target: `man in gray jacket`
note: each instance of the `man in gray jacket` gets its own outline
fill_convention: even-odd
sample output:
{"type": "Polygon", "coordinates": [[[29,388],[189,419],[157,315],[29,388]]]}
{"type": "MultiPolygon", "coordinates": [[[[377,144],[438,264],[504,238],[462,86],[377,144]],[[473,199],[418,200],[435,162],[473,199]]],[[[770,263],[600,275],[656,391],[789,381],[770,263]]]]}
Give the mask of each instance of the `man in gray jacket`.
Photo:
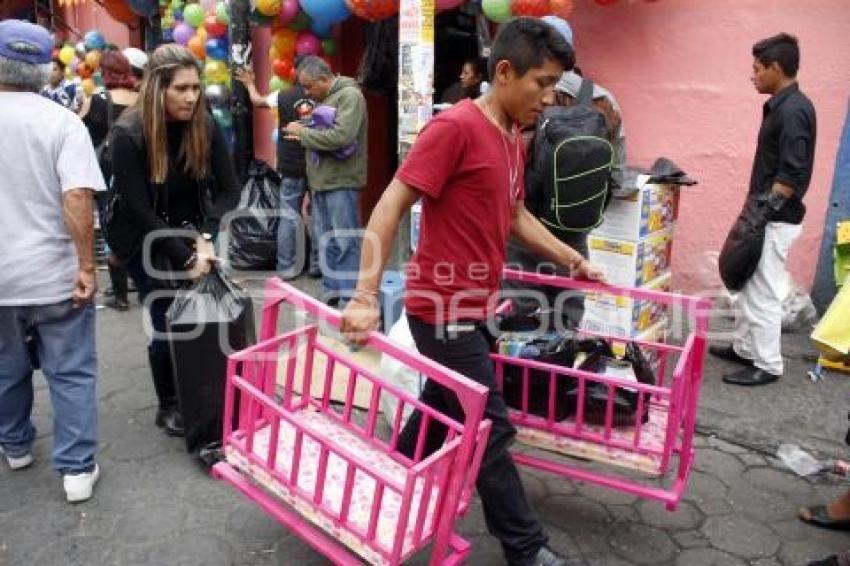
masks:
{"type": "Polygon", "coordinates": [[[326,301],[330,304],[342,306],[352,294],[358,274],[360,258],[360,243],[359,194],[367,179],[367,143],[368,123],[366,101],[357,83],[351,78],[334,75],[325,61],[315,56],[309,56],[299,66],[299,80],[307,95],[319,105],[314,111],[315,116],[333,116],[329,122],[321,126],[315,118],[312,127],[296,121],[286,125],[287,134],[299,140],[307,151],[306,169],[320,257],[323,287],[326,301]],[[323,107],[334,109],[329,113],[323,112],[323,107]]]}

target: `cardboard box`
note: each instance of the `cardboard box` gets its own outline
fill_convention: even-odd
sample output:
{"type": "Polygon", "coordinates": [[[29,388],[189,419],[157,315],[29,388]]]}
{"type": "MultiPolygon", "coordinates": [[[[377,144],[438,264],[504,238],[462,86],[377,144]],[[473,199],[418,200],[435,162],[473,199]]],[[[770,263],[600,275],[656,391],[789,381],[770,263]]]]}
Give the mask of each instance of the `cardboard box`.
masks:
{"type": "Polygon", "coordinates": [[[626,197],[616,197],[612,199],[604,214],[603,222],[591,233],[603,237],[633,241],[638,241],[654,232],[671,228],[678,216],[679,196],[679,188],[675,186],[650,184],[644,186],[636,192],[626,197]]]}
{"type": "MultiPolygon", "coordinates": [[[[588,293],[585,298],[585,310],[581,327],[590,331],[625,337],[634,337],[668,315],[667,305],[652,301],[640,300],[604,293],[588,293]]],[[[671,288],[672,278],[670,272],[649,283],[644,288],[668,292],[671,288]]]]}
{"type": "Polygon", "coordinates": [[[637,242],[608,238],[592,234],[588,236],[589,260],[604,269],[609,282],[614,285],[626,287],[640,287],[666,274],[669,270],[672,252],[672,227],[666,230],[655,232],[637,242]]]}

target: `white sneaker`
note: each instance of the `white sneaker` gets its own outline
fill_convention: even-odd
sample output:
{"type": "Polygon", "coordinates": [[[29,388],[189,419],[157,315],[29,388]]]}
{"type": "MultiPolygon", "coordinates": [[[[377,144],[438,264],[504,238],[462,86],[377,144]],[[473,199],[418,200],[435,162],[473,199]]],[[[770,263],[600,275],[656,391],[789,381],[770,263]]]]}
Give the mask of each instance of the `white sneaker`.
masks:
{"type": "Polygon", "coordinates": [[[73,475],[67,474],[63,476],[63,486],[66,493],[67,501],[72,503],[85,501],[91,498],[94,486],[100,476],[99,467],[96,463],[92,472],[73,475]]]}
{"type": "Polygon", "coordinates": [[[25,468],[29,466],[33,463],[33,458],[30,452],[24,455],[19,457],[13,457],[7,454],[0,447],[0,455],[4,455],[9,467],[13,470],[19,470],[25,468]]]}

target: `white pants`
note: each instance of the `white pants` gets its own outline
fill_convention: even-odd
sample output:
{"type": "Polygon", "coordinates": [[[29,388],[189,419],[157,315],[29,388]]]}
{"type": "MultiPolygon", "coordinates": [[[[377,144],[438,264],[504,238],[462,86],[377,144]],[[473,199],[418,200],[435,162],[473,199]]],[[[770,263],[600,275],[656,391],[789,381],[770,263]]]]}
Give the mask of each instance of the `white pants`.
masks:
{"type": "Polygon", "coordinates": [[[737,354],[752,361],[756,367],[774,375],[781,375],[783,371],[783,359],[781,353],[781,337],[782,303],[789,290],[790,278],[785,268],[785,263],[789,249],[796,238],[800,235],[802,226],[785,223],[776,222],[767,224],[763,250],[755,273],[737,296],[738,313],[733,346],[737,354]]]}

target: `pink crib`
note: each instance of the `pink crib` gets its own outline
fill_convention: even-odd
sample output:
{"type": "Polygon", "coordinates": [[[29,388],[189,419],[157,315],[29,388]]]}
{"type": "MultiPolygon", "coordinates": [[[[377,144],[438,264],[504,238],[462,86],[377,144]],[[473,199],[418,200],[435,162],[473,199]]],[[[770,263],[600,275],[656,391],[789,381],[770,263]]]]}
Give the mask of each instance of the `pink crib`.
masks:
{"type": "Polygon", "coordinates": [[[449,419],[318,340],[318,326],[309,324],[275,337],[279,311],[283,302],[327,325],[339,327],[340,314],[275,278],[266,283],[260,343],[230,356],[227,373],[223,443],[226,459],[213,467],[214,476],[227,481],[306,542],[337,564],[398,564],[430,545],[430,564],[459,564],[468,556],[470,545],[453,531],[456,520],[467,510],[491,423],[482,419],[487,390],[482,386],[419,355],[400,348],[378,333],[371,333],[367,345],[394,358],[454,391],[466,415],[462,423],[449,419]],[[417,446],[412,459],[400,453],[397,447],[406,407],[423,411],[417,446]],[[433,454],[423,455],[425,432],[431,419],[443,423],[448,429],[445,445],[433,454]],[[379,400],[383,394],[397,397],[398,407],[389,431],[378,426],[379,400]],[[355,396],[367,401],[363,410],[355,409],[355,396]]]}
{"type": "MultiPolygon", "coordinates": [[[[676,322],[689,321],[689,332],[681,345],[635,340],[644,352],[653,352],[657,360],[657,383],[653,385],[636,383],[610,376],[576,370],[530,360],[493,354],[498,383],[502,386],[506,365],[521,367],[521,392],[520,409],[511,410],[511,418],[518,430],[517,438],[521,445],[539,449],[534,451],[519,449],[513,453],[516,463],[562,476],[588,482],[665,503],[669,510],[675,509],[682,497],[691,472],[694,458],[693,440],[703,367],[710,302],[706,299],[648,290],[620,288],[560,277],[510,270],[505,270],[506,279],[588,292],[599,291],[664,305],[676,322]],[[550,400],[546,417],[530,414],[528,408],[530,370],[548,371],[550,400]],[[576,413],[569,419],[556,422],[555,392],[558,379],[576,379],[578,387],[576,413]],[[613,427],[614,397],[618,387],[637,391],[637,409],[633,427],[613,427]],[[584,416],[585,396],[590,383],[603,383],[607,390],[604,424],[588,424],[584,416]],[[580,466],[566,463],[564,458],[550,458],[549,453],[601,464],[593,466],[580,466]],[[649,403],[647,423],[640,417],[649,403]],[[665,375],[671,362],[675,363],[670,377],[665,375]]],[[[625,338],[590,332],[583,333],[624,342],[625,338]]]]}

